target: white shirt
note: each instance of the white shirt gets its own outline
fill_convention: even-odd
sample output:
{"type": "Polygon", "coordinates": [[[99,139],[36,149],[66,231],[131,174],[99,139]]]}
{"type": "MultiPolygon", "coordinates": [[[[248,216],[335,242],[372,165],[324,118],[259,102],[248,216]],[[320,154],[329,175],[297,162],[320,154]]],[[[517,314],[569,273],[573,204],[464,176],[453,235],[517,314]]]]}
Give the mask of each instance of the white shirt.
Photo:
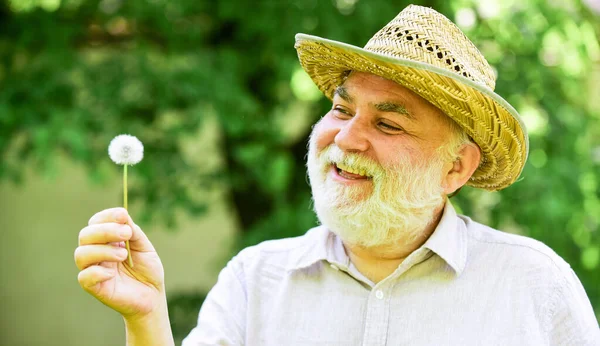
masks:
{"type": "Polygon", "coordinates": [[[213,345],[269,345],[280,346],[303,345],[533,345],[572,345],[577,346],[600,345],[600,329],[589,300],[579,280],[568,264],[552,250],[540,242],[526,237],[504,233],[475,222],[464,216],[457,216],[451,204],[447,203],[442,219],[431,237],[415,251],[387,278],[375,284],[359,273],[350,261],[339,238],[322,226],[311,229],[301,237],[269,241],[245,249],[230,261],[220,274],[217,283],[208,295],[200,311],[198,325],[183,342],[182,346],[213,345]]]}

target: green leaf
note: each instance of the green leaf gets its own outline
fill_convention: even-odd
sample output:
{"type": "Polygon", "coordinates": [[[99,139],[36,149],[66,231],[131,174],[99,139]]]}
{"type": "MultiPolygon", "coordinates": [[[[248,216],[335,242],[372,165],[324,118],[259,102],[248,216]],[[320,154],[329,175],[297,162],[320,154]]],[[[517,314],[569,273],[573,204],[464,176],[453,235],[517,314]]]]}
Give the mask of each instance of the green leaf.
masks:
{"type": "Polygon", "coordinates": [[[581,254],[581,261],[584,267],[589,270],[593,270],[597,268],[599,263],[600,263],[600,247],[596,246],[592,246],[592,247],[585,248],[581,254]]]}

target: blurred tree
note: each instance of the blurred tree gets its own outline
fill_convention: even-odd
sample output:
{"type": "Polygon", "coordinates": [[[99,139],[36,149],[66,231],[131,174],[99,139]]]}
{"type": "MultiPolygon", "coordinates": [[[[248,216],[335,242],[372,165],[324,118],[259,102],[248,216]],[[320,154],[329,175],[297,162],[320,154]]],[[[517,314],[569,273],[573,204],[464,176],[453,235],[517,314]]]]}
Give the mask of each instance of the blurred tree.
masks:
{"type": "MultiPolygon", "coordinates": [[[[174,227],[175,209],[199,215],[207,208],[197,191],[208,191],[217,185],[226,187],[243,229],[238,248],[269,239],[299,235],[317,223],[311,208],[304,163],[309,128],[330,106],[301,71],[293,46],[295,33],[304,32],[361,46],[406,5],[406,1],[372,0],[223,1],[109,0],[5,0],[0,6],[0,178],[20,182],[23,162],[33,162],[41,174],[56,174],[52,157],[61,152],[85,165],[94,181],[102,183],[112,167],[105,152],[108,143],[117,133],[132,133],[141,138],[150,157],[137,165],[132,197],[144,203],[143,223],[153,218],[174,227]],[[219,139],[222,162],[208,164],[199,152],[186,152],[186,145],[210,122],[219,139]]],[[[600,276],[596,275],[600,264],[600,199],[598,186],[600,179],[600,51],[598,18],[579,1],[430,0],[414,2],[435,8],[457,22],[499,72],[496,90],[519,110],[530,132],[531,152],[522,180],[504,191],[493,193],[465,188],[455,199],[455,204],[474,219],[506,231],[527,235],[546,243],[571,264],[583,282],[596,309],[600,312],[600,276]]]]}

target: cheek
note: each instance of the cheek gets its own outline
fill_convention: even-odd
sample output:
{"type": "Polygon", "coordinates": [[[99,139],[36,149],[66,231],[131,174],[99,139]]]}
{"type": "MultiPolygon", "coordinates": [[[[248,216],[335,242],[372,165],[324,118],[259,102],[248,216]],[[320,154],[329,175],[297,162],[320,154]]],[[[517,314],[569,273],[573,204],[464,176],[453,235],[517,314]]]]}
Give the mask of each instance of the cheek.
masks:
{"type": "Polygon", "coordinates": [[[411,165],[422,164],[427,158],[422,149],[415,147],[414,143],[410,143],[409,141],[402,141],[399,143],[387,141],[383,141],[372,144],[378,160],[383,165],[388,168],[400,165],[411,165]]]}
{"type": "Polygon", "coordinates": [[[312,140],[316,146],[317,152],[319,152],[328,146],[334,143],[335,137],[339,131],[339,128],[332,119],[329,113],[328,113],[314,126],[312,136],[312,140]]]}

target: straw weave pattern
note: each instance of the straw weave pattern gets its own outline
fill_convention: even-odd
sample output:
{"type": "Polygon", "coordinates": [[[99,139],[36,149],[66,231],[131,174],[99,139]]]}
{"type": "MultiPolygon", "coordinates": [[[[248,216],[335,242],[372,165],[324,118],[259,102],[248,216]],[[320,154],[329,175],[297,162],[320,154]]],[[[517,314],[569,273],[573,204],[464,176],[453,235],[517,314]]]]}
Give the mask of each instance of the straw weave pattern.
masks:
{"type": "Polygon", "coordinates": [[[473,81],[484,85],[493,90],[495,86],[495,76],[493,70],[483,56],[475,46],[456,25],[432,9],[418,6],[410,6],[401,13],[377,33],[373,37],[365,46],[365,50],[392,57],[409,59],[423,62],[458,73],[473,81]]]}
{"type": "Polygon", "coordinates": [[[451,71],[455,74],[470,80],[491,92],[495,85],[494,73],[484,57],[457,27],[442,15],[430,9],[411,5],[404,10],[368,42],[364,49],[365,54],[327,43],[308,40],[297,41],[296,46],[301,64],[322,92],[331,100],[336,87],[342,84],[348,71],[359,71],[375,74],[396,82],[410,89],[440,109],[462,127],[482,150],[482,161],[467,185],[493,191],[507,187],[517,180],[524,166],[528,151],[526,134],[513,114],[486,94],[461,82],[459,78],[452,78],[422,69],[404,66],[384,58],[378,58],[379,55],[421,62],[451,71]]]}

